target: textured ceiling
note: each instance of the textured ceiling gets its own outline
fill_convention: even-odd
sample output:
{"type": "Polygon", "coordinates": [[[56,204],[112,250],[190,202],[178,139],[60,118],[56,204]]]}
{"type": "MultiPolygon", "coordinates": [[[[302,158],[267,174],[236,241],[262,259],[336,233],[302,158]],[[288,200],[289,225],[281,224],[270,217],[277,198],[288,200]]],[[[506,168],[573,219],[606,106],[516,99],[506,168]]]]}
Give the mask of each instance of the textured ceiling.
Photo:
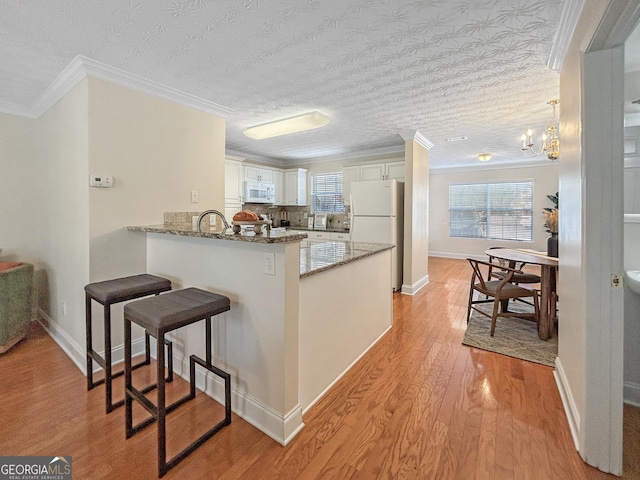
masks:
{"type": "Polygon", "coordinates": [[[0,30],[0,106],[31,107],[76,55],[82,55],[233,109],[227,117],[227,149],[256,158],[268,158],[292,164],[319,157],[346,157],[377,149],[402,148],[402,135],[418,131],[433,144],[429,157],[432,168],[476,165],[479,152],[493,153],[492,163],[522,162],[518,137],[527,126],[540,131],[552,112],[546,101],[558,97],[558,73],[546,67],[562,7],[558,0],[212,0],[3,0],[0,30]],[[251,140],[241,133],[245,127],[318,109],[331,118],[329,125],[321,129],[265,140],[251,140]],[[468,136],[465,142],[446,142],[447,137],[468,136]]]}

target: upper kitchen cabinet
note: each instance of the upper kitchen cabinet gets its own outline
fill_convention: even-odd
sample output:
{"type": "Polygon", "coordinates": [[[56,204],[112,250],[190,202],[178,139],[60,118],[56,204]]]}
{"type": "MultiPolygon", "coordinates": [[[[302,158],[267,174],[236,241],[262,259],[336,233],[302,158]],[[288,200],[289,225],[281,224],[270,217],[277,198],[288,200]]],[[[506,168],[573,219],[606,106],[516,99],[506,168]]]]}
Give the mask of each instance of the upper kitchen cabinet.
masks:
{"type": "Polygon", "coordinates": [[[307,169],[297,168],[299,169],[285,170],[284,174],[285,192],[285,205],[295,205],[302,206],[307,205],[307,169]]]}
{"type": "Polygon", "coordinates": [[[245,164],[244,171],[244,179],[268,183],[273,183],[273,170],[271,169],[254,165],[245,164]]]}
{"type": "Polygon", "coordinates": [[[343,197],[345,205],[349,204],[350,189],[350,185],[352,182],[356,182],[360,180],[360,168],[359,164],[354,166],[343,166],[343,197]]]}
{"type": "Polygon", "coordinates": [[[242,180],[243,182],[243,167],[241,162],[233,160],[227,159],[225,161],[225,203],[242,203],[243,187],[242,180]]]}
{"type": "Polygon", "coordinates": [[[284,172],[279,170],[273,170],[273,183],[275,186],[275,205],[285,205],[284,178],[284,172]]]}
{"type": "Polygon", "coordinates": [[[364,164],[358,165],[348,165],[343,167],[343,195],[345,204],[349,203],[350,184],[353,182],[379,180],[395,179],[399,181],[404,181],[405,175],[405,161],[388,161],[390,162],[364,164]]]}
{"type": "Polygon", "coordinates": [[[361,165],[360,168],[360,181],[381,180],[396,179],[403,182],[405,175],[405,167],[403,161],[397,161],[395,162],[390,162],[361,165]]]}

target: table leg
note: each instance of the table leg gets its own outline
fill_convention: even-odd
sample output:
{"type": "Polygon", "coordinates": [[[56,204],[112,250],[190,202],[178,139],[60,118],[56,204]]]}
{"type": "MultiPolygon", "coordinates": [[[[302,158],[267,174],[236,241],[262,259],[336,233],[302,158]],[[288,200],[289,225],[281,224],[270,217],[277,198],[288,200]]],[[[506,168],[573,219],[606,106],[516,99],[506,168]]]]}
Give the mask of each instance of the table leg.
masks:
{"type": "Polygon", "coordinates": [[[547,340],[550,335],[550,327],[551,319],[549,306],[551,298],[552,282],[551,276],[552,270],[551,266],[541,265],[541,286],[540,311],[539,313],[540,317],[538,326],[539,338],[542,340],[547,340]]]}

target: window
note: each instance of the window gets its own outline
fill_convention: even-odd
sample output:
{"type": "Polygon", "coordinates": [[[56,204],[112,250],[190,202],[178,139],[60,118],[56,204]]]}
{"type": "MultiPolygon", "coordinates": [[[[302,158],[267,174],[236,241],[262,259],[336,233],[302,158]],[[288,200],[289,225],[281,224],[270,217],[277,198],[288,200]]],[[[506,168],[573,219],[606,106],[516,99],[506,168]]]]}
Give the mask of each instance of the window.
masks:
{"type": "Polygon", "coordinates": [[[335,172],[337,173],[317,174],[311,176],[311,213],[345,213],[343,197],[343,176],[342,172],[335,172]]]}
{"type": "Polygon", "coordinates": [[[450,237],[482,238],[521,241],[533,241],[533,181],[527,181],[517,182],[458,184],[450,185],[449,189],[450,237]]]}

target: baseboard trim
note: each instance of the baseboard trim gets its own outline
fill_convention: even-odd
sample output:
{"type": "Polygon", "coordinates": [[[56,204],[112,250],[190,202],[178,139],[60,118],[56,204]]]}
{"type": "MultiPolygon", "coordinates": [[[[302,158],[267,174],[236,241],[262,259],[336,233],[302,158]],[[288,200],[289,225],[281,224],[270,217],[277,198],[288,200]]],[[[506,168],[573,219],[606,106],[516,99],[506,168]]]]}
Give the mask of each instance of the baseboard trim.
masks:
{"type": "Polygon", "coordinates": [[[410,295],[414,295],[427,284],[429,283],[429,275],[427,274],[415,283],[411,285],[407,285],[403,284],[401,290],[402,294],[410,295]]]}
{"type": "Polygon", "coordinates": [[[629,382],[624,382],[624,403],[638,407],[640,407],[640,385],[629,382]]]}
{"type": "MultiPolygon", "coordinates": [[[[284,414],[278,412],[247,394],[236,389],[232,380],[231,399],[232,411],[240,417],[282,445],[287,445],[299,432],[304,426],[301,406],[298,404],[288,412],[284,414]]],[[[202,391],[222,405],[224,404],[224,382],[218,377],[197,367],[196,372],[196,387],[202,391]]],[[[189,381],[189,358],[174,356],[174,373],[182,377],[185,381],[189,381]]]]}
{"type": "MultiPolygon", "coordinates": [[[[67,355],[86,377],[87,374],[86,367],[86,345],[80,345],[58,324],[42,310],[38,309],[38,321],[49,335],[67,355]]],[[[132,341],[132,354],[133,358],[145,354],[145,347],[144,336],[139,339],[132,341]]],[[[112,364],[116,364],[124,362],[124,345],[120,344],[112,349],[112,364]]],[[[94,372],[101,370],[97,363],[93,362],[94,368],[94,372]]],[[[104,350],[96,350],[101,355],[104,359],[104,350]]],[[[151,350],[152,356],[155,358],[153,347],[151,350]]]]}
{"type": "Polygon", "coordinates": [[[430,257],[449,258],[466,260],[464,259],[470,258],[478,260],[487,261],[487,256],[485,255],[472,254],[456,253],[444,252],[430,251],[429,254],[430,257]]]}
{"type": "Polygon", "coordinates": [[[568,422],[576,450],[579,452],[580,450],[579,434],[581,425],[580,416],[574,401],[573,396],[561,363],[559,357],[557,357],[555,363],[555,369],[553,373],[561,398],[563,406],[568,422]]]}

